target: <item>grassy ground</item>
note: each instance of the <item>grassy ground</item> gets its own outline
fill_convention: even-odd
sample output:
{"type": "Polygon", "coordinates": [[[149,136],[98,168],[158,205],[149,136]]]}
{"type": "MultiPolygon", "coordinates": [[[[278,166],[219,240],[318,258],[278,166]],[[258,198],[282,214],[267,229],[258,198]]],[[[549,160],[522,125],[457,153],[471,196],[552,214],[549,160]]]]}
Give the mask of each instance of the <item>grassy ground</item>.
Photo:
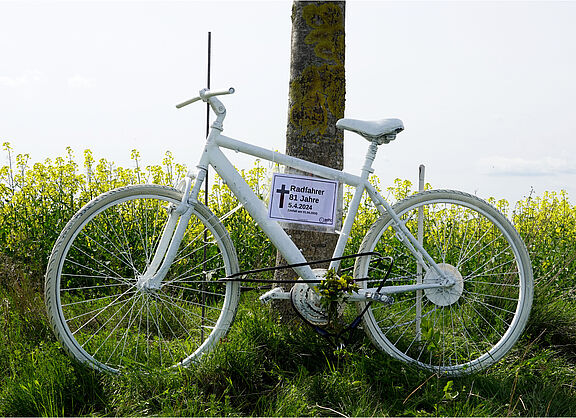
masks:
{"type": "Polygon", "coordinates": [[[2,311],[0,321],[4,331],[0,337],[0,366],[5,371],[0,378],[0,416],[102,415],[239,416],[253,415],[262,416],[401,416],[576,416],[576,305],[568,299],[548,298],[546,289],[539,288],[531,321],[521,341],[503,361],[483,373],[461,378],[442,378],[408,367],[375,350],[359,331],[356,342],[342,350],[335,352],[326,341],[305,326],[297,323],[279,325],[276,317],[267,307],[261,307],[254,291],[244,294],[240,310],[228,338],[198,364],[189,368],[170,372],[151,370],[146,373],[136,372],[115,376],[94,372],[70,360],[54,340],[46,320],[40,289],[29,286],[31,273],[3,258],[0,266],[2,311]]]}

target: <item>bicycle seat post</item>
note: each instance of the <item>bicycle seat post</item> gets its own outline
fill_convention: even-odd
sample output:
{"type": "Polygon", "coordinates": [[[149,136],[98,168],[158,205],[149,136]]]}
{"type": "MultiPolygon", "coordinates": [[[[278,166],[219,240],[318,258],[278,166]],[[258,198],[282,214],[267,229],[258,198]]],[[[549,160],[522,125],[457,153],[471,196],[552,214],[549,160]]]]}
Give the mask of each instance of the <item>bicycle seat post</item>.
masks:
{"type": "Polygon", "coordinates": [[[378,149],[378,145],[375,141],[371,141],[366,154],[364,164],[362,168],[362,178],[368,179],[369,175],[375,171],[372,167],[378,149]]]}

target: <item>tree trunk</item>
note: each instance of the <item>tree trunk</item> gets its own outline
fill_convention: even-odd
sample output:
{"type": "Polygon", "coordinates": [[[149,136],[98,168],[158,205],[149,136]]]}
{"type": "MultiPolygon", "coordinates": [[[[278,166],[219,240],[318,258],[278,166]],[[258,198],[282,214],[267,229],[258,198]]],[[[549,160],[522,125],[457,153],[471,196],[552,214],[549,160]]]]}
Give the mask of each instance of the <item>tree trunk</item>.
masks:
{"type": "MultiPolygon", "coordinates": [[[[345,2],[294,1],[292,11],[291,62],[290,67],[289,109],[286,144],[286,154],[341,170],[343,166],[343,133],[334,126],[337,120],[344,117],[345,97],[345,2]]],[[[289,233],[308,261],[331,258],[338,237],[336,234],[290,229],[289,233]]],[[[298,278],[292,269],[284,269],[277,272],[275,278],[279,280],[293,280],[298,278]]],[[[290,316],[290,305],[278,303],[277,308],[283,316],[290,316]]],[[[279,255],[276,262],[280,265],[286,263],[279,255]]],[[[316,265],[312,267],[328,267],[316,265]]]]}

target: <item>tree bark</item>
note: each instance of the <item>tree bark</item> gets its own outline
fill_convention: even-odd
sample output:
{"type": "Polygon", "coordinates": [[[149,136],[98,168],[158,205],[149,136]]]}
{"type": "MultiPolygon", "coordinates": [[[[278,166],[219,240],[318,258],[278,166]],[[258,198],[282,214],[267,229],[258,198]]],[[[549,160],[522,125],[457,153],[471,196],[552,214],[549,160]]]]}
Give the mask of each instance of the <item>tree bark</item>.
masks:
{"type": "MultiPolygon", "coordinates": [[[[344,117],[345,97],[345,1],[294,1],[292,11],[291,60],[290,69],[289,108],[286,143],[286,154],[341,170],[343,166],[343,133],[334,126],[337,120],[344,117]]],[[[308,261],[331,258],[338,236],[331,233],[290,229],[289,233],[308,261]]],[[[298,278],[292,269],[281,269],[275,275],[276,280],[293,280],[298,278]]],[[[290,316],[291,308],[289,304],[278,303],[277,308],[283,316],[290,316]]],[[[279,254],[276,262],[280,265],[286,263],[279,254]]],[[[312,267],[328,267],[316,265],[312,267]]]]}

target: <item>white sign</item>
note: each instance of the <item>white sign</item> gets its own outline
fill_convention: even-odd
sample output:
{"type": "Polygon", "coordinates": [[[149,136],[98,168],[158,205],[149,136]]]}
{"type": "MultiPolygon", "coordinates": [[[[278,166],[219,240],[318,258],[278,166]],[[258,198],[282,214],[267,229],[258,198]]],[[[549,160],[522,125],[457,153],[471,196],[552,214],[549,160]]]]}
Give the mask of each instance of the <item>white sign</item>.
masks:
{"type": "Polygon", "coordinates": [[[302,176],[274,173],[269,208],[269,218],[281,221],[312,225],[321,225],[334,228],[336,214],[338,181],[302,176]]]}

